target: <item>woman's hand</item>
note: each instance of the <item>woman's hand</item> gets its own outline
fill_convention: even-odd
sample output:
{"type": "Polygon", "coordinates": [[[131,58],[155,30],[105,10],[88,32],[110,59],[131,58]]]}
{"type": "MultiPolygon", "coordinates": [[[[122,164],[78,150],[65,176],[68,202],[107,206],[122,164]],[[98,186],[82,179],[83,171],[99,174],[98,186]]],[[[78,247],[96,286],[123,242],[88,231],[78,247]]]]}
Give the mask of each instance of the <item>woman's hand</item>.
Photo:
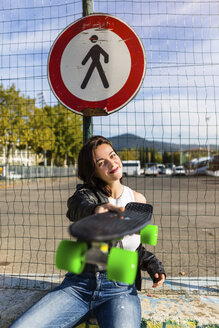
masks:
{"type": "Polygon", "coordinates": [[[123,212],[126,209],[123,207],[118,207],[109,203],[101,205],[100,205],[95,208],[94,212],[95,214],[109,212],[107,211],[111,211],[119,213],[123,212]]]}
{"type": "Polygon", "coordinates": [[[154,276],[156,280],[155,281],[152,287],[155,288],[163,285],[163,284],[165,280],[165,275],[162,273],[159,274],[157,273],[156,272],[154,276]]]}

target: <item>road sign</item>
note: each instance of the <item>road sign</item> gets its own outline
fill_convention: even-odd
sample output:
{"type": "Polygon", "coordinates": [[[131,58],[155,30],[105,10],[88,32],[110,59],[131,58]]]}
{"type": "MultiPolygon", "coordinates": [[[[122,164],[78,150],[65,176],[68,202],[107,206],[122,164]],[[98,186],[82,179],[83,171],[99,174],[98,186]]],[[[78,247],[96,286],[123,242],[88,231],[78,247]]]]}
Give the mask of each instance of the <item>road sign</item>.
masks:
{"type": "Polygon", "coordinates": [[[50,85],[55,95],[62,104],[72,111],[78,114],[90,116],[110,114],[125,106],[137,93],[143,81],[146,67],[146,60],[143,46],[140,39],[131,27],[121,20],[113,16],[104,14],[94,14],[82,18],[76,21],[64,29],[55,41],[50,51],[48,62],[48,77],[50,85]]]}

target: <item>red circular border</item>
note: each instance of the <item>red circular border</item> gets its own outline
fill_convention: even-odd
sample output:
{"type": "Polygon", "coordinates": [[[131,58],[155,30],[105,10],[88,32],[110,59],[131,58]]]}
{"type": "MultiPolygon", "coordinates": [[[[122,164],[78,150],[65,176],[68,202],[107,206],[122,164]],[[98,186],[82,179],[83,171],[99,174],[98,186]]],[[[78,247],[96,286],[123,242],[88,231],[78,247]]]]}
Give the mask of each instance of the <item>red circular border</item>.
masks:
{"type": "Polygon", "coordinates": [[[54,93],[60,102],[69,109],[80,114],[83,109],[88,108],[105,108],[109,114],[126,105],[135,95],[139,89],[143,80],[145,72],[146,63],[144,49],[140,40],[132,28],[122,21],[115,17],[108,15],[95,14],[93,15],[87,16],[80,19],[70,25],[58,36],[53,45],[50,52],[48,62],[48,76],[50,85],[54,93]],[[87,101],[74,96],[66,87],[64,83],[60,72],[62,55],[69,42],[80,32],[91,28],[102,28],[109,29],[121,37],[121,38],[126,44],[129,50],[131,58],[131,70],[128,78],[124,86],[114,95],[106,99],[99,101],[87,101]]]}

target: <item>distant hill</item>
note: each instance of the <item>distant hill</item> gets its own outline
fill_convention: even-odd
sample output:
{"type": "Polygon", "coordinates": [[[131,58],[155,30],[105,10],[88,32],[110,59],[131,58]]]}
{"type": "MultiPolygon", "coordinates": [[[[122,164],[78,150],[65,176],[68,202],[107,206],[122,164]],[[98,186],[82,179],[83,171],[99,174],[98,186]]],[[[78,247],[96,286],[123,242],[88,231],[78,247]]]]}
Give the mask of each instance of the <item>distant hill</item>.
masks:
{"type": "MultiPolygon", "coordinates": [[[[187,145],[189,144],[181,144],[181,145],[174,143],[163,142],[157,141],[150,141],[136,135],[126,133],[128,134],[124,134],[108,138],[112,143],[115,149],[117,150],[136,148],[138,149],[143,147],[144,148],[153,148],[157,149],[157,151],[161,153],[165,151],[170,152],[179,151],[179,147],[183,150],[185,150],[197,148],[201,146],[202,145],[193,144],[187,145]]],[[[206,144],[201,147],[206,148],[206,144]]],[[[213,147],[211,144],[211,149],[216,147],[213,147]]]]}

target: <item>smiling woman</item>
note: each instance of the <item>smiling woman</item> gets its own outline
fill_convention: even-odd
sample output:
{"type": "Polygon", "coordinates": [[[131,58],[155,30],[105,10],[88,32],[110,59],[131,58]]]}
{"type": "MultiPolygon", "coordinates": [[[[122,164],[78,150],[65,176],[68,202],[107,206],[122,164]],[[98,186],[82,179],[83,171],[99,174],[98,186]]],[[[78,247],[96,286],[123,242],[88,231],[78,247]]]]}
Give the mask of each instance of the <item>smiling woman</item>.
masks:
{"type": "MultiPolygon", "coordinates": [[[[113,242],[115,249],[124,248],[124,252],[131,251],[138,259],[138,267],[136,279],[134,284],[123,283],[109,280],[106,271],[98,267],[98,265],[87,263],[82,273],[80,274],[67,273],[63,282],[55,290],[51,291],[20,317],[11,327],[15,328],[44,327],[71,327],[77,325],[84,318],[90,315],[90,309],[92,303],[93,313],[97,319],[99,327],[113,327],[140,328],[141,322],[141,308],[137,290],[141,290],[141,274],[140,270],[147,270],[153,281],[153,287],[161,286],[165,279],[165,272],[162,263],[151,253],[147,251],[140,243],[140,235],[133,234],[129,236],[125,236],[122,240],[113,242]],[[119,311],[122,307],[123,311],[119,311]]],[[[116,151],[108,140],[101,136],[94,136],[88,140],[79,153],[78,162],[78,176],[84,183],[78,186],[73,196],[69,198],[67,216],[72,221],[77,221],[94,213],[101,213],[110,211],[119,212],[123,211],[125,206],[131,202],[139,202],[146,203],[145,196],[122,184],[122,163],[116,151]]]]}

